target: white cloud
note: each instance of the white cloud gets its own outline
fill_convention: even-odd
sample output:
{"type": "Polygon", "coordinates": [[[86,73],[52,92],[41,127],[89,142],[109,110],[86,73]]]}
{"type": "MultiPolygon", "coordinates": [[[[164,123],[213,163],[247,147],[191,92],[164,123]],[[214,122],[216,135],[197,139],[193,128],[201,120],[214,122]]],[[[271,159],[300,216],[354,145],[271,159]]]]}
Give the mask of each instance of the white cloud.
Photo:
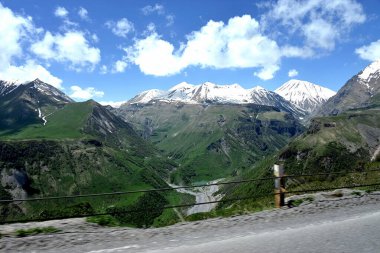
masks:
{"type": "Polygon", "coordinates": [[[319,48],[324,49],[331,50],[335,48],[335,44],[336,38],[339,35],[336,30],[332,25],[332,24],[321,19],[317,19],[310,23],[305,25],[302,29],[304,34],[306,38],[306,44],[311,47],[314,48],[319,48]]]}
{"type": "Polygon", "coordinates": [[[38,78],[43,81],[57,88],[62,89],[62,80],[54,76],[47,70],[42,66],[38,64],[33,61],[27,61],[26,65],[16,66],[9,66],[5,69],[0,71],[0,80],[18,80],[23,82],[28,81],[32,81],[38,78]]]}
{"type": "Polygon", "coordinates": [[[27,17],[15,14],[10,9],[5,7],[0,3],[0,36],[1,40],[0,47],[0,80],[8,80],[31,81],[38,78],[58,88],[62,88],[61,86],[62,80],[52,75],[47,69],[35,62],[30,60],[23,63],[15,63],[16,60],[21,60],[26,57],[23,51],[22,45],[29,42],[34,35],[38,34],[42,30],[33,26],[32,18],[27,16],[27,17]]]}
{"type": "Polygon", "coordinates": [[[146,74],[158,76],[163,76],[172,75],[178,73],[183,69],[189,66],[194,66],[209,67],[218,69],[227,68],[259,68],[255,75],[262,79],[267,80],[273,78],[274,73],[279,69],[279,64],[281,57],[281,52],[276,42],[261,34],[259,24],[255,19],[248,15],[238,17],[234,17],[229,20],[227,24],[220,22],[210,21],[198,31],[193,32],[187,36],[187,40],[177,51],[170,42],[164,40],[155,32],[143,39],[137,40],[133,46],[125,49],[129,61],[139,66],[141,71],[146,74]]]}
{"type": "Polygon", "coordinates": [[[297,70],[295,69],[291,69],[290,71],[289,69],[288,75],[290,78],[295,77],[299,74],[297,70]]]}
{"type": "Polygon", "coordinates": [[[263,80],[269,80],[274,78],[274,74],[281,68],[277,65],[269,65],[262,68],[262,69],[257,72],[254,72],[254,75],[263,80]]]}
{"type": "Polygon", "coordinates": [[[116,61],[116,62],[114,66],[113,72],[119,73],[124,72],[124,71],[128,65],[127,62],[120,60],[116,61]]]}
{"type": "Polygon", "coordinates": [[[165,13],[164,6],[159,4],[154,4],[156,5],[148,5],[144,7],[141,9],[144,15],[149,15],[153,13],[157,13],[159,15],[163,15],[165,13]]]}
{"type": "Polygon", "coordinates": [[[127,57],[130,61],[139,66],[141,71],[146,74],[158,76],[163,76],[175,74],[179,72],[183,67],[179,56],[173,55],[174,51],[174,46],[168,42],[163,40],[155,33],[151,34],[151,35],[144,39],[136,41],[133,47],[126,48],[125,50],[127,53],[127,57]]]}
{"type": "Polygon", "coordinates": [[[99,103],[104,106],[108,106],[107,105],[111,106],[115,108],[119,108],[122,104],[126,103],[126,101],[120,101],[116,102],[112,101],[100,101],[99,103]]]}
{"type": "Polygon", "coordinates": [[[78,14],[80,17],[81,18],[84,20],[89,20],[88,13],[87,9],[86,9],[82,7],[80,7],[78,11],[78,14]]]}
{"type": "Polygon", "coordinates": [[[302,48],[300,47],[286,45],[282,47],[281,48],[281,52],[282,56],[287,57],[293,57],[304,58],[308,58],[314,56],[314,52],[311,48],[307,47],[302,48]]]}
{"type": "Polygon", "coordinates": [[[63,18],[67,17],[68,13],[68,10],[67,12],[66,8],[59,6],[55,9],[54,14],[55,16],[63,18]]]}
{"type": "Polygon", "coordinates": [[[104,96],[104,92],[103,91],[99,91],[92,87],[90,87],[83,89],[81,87],[77,86],[71,86],[70,88],[72,92],[73,93],[69,96],[73,98],[73,99],[86,100],[96,97],[102,97],[104,96]]]}
{"type": "Polygon", "coordinates": [[[91,47],[88,42],[83,33],[78,31],[69,31],[63,34],[58,34],[54,35],[47,31],[43,39],[31,45],[31,51],[41,58],[47,60],[54,60],[60,62],[69,62],[72,68],[78,71],[85,67],[89,67],[91,69],[99,62],[101,58],[99,48],[91,47]]]}
{"type": "Polygon", "coordinates": [[[175,19],[174,15],[170,14],[171,15],[166,15],[166,17],[165,17],[167,22],[166,25],[166,26],[170,26],[173,25],[174,21],[174,17],[175,19]]]}
{"type": "Polygon", "coordinates": [[[93,34],[92,33],[91,38],[95,43],[99,42],[99,39],[97,35],[95,34],[93,34]]]}
{"type": "Polygon", "coordinates": [[[102,65],[100,68],[100,74],[107,74],[108,72],[108,67],[106,65],[102,65]]]}
{"type": "Polygon", "coordinates": [[[304,40],[305,47],[311,48],[315,50],[321,50],[330,51],[334,49],[336,42],[346,37],[351,28],[355,25],[363,23],[367,18],[360,3],[355,0],[337,0],[333,1],[319,0],[278,0],[277,2],[264,5],[263,8],[269,8],[268,12],[264,14],[261,20],[262,25],[270,32],[277,29],[280,25],[284,28],[285,34],[292,36],[301,36],[304,40]]]}
{"type": "Polygon", "coordinates": [[[368,45],[366,45],[356,49],[355,52],[361,58],[365,60],[371,61],[375,61],[380,59],[380,39],[378,40],[373,42],[368,45]]]}
{"type": "Polygon", "coordinates": [[[156,32],[156,26],[155,24],[151,22],[151,23],[148,24],[146,30],[145,32],[144,30],[144,34],[148,34],[148,35],[156,32]]]}
{"type": "Polygon", "coordinates": [[[113,33],[118,36],[123,37],[127,37],[128,33],[133,32],[134,30],[134,24],[126,18],[123,18],[117,21],[118,22],[110,21],[106,22],[105,26],[112,30],[113,33]]]}
{"type": "Polygon", "coordinates": [[[15,57],[21,57],[23,53],[21,44],[23,41],[28,39],[30,33],[38,32],[37,30],[33,25],[31,17],[24,17],[14,14],[9,8],[3,7],[0,2],[0,36],[1,40],[0,47],[0,70],[7,68],[12,62],[15,57]]]}

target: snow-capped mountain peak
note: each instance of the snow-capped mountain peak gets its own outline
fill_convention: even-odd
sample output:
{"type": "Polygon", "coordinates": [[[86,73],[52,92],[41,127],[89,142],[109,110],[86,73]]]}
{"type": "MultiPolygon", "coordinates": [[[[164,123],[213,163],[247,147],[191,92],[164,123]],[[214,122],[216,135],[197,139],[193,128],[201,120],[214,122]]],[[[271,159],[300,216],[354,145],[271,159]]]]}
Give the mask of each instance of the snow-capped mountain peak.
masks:
{"type": "Polygon", "coordinates": [[[368,81],[373,78],[376,78],[380,76],[380,59],[372,63],[363,70],[358,76],[358,78],[362,79],[364,81],[368,81]]]}
{"type": "Polygon", "coordinates": [[[336,94],[335,92],[327,88],[305,81],[298,80],[292,79],[285,83],[280,87],[275,90],[275,92],[283,97],[287,100],[301,108],[309,112],[313,111],[327,101],[328,99],[336,94]]]}
{"type": "Polygon", "coordinates": [[[186,90],[195,88],[193,87],[195,86],[186,82],[182,82],[178,84],[169,89],[169,91],[182,90],[186,90]]]}
{"type": "Polygon", "coordinates": [[[360,84],[364,85],[369,93],[373,96],[375,87],[374,88],[376,82],[380,77],[380,59],[374,62],[373,62],[368,66],[360,73],[358,75],[358,80],[360,84]]]}
{"type": "Polygon", "coordinates": [[[245,104],[250,103],[270,106],[274,106],[282,110],[295,113],[301,116],[305,114],[304,110],[286,100],[276,93],[259,86],[249,89],[244,88],[238,84],[224,85],[220,85],[210,82],[206,82],[198,85],[194,85],[183,82],[174,86],[167,91],[155,90],[146,91],[139,94],[127,102],[126,105],[131,104],[143,104],[156,101],[175,102],[180,102],[190,104],[217,103],[224,104],[245,104]]]}
{"type": "Polygon", "coordinates": [[[0,80],[0,96],[3,96],[11,92],[20,85],[25,83],[19,80],[0,80]]]}
{"type": "Polygon", "coordinates": [[[219,85],[208,82],[202,84],[195,87],[194,94],[190,99],[199,103],[211,102],[220,103],[249,103],[249,92],[238,84],[224,85],[219,85]]]}
{"type": "Polygon", "coordinates": [[[140,93],[128,101],[126,102],[129,103],[147,103],[165,94],[167,92],[160,90],[156,89],[152,89],[150,90],[144,91],[140,93]]]}

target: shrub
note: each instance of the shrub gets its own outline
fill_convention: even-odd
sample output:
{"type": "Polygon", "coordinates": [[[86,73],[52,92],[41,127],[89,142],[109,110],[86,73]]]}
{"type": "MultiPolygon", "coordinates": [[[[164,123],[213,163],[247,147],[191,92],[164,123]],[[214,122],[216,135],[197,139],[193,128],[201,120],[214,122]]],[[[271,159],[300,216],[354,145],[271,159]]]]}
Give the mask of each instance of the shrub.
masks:
{"type": "Polygon", "coordinates": [[[60,230],[54,227],[50,226],[49,227],[45,227],[39,228],[41,227],[26,229],[22,229],[16,230],[15,234],[19,237],[23,237],[31,235],[42,234],[40,233],[46,234],[59,232],[60,230]]]}

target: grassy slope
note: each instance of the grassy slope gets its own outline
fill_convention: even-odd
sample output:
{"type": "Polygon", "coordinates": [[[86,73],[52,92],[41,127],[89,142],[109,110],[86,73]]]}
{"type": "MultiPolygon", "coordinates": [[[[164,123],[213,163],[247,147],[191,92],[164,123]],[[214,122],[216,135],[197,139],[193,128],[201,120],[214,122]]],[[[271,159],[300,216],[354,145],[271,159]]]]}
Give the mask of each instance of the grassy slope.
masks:
{"type": "Polygon", "coordinates": [[[124,113],[127,121],[133,124],[143,136],[147,132],[151,133],[150,140],[161,150],[180,164],[180,168],[171,176],[174,181],[184,181],[185,183],[211,180],[238,174],[257,161],[286,145],[291,136],[288,131],[293,128],[300,132],[301,127],[284,113],[275,111],[269,107],[249,105],[177,105],[162,103],[148,105],[141,108],[128,108],[128,112],[124,113]]]}
{"type": "MultiPolygon", "coordinates": [[[[68,104],[47,117],[47,125],[37,124],[28,125],[16,133],[1,135],[0,150],[0,167],[3,175],[7,174],[14,178],[16,171],[21,171],[28,182],[22,186],[29,197],[73,195],[80,194],[137,190],[167,187],[163,179],[167,178],[169,172],[175,165],[170,161],[158,155],[152,147],[128,129],[121,129],[117,134],[117,138],[122,138],[126,146],[117,148],[110,146],[104,142],[98,142],[90,141],[98,138],[89,134],[84,131],[86,123],[93,110],[93,102],[88,102],[68,104]]],[[[131,194],[112,197],[106,197],[84,198],[76,200],[33,202],[22,207],[29,211],[33,216],[39,213],[49,213],[54,216],[59,214],[58,210],[80,203],[89,203],[98,212],[104,212],[109,205],[129,205],[136,201],[141,194],[131,194]]],[[[4,216],[11,217],[15,215],[20,218],[21,209],[8,207],[0,209],[4,216]]],[[[9,192],[17,193],[10,183],[1,189],[2,197],[9,199],[9,192]]],[[[181,203],[179,193],[172,193],[168,198],[171,204],[181,203]]],[[[161,223],[167,222],[165,218],[161,223]]],[[[172,220],[179,217],[171,217],[172,220]]]]}
{"type": "MultiPolygon", "coordinates": [[[[359,128],[363,125],[376,129],[380,129],[380,111],[377,109],[361,110],[363,109],[344,113],[338,116],[324,117],[316,118],[309,128],[308,131],[292,141],[276,155],[263,160],[257,166],[240,177],[244,179],[251,178],[272,177],[272,167],[279,159],[284,160],[285,170],[287,174],[298,174],[325,173],[341,171],[365,170],[369,168],[380,168],[380,157],[375,161],[370,161],[369,147],[359,128]]],[[[252,196],[253,200],[247,200],[236,202],[230,207],[231,211],[235,210],[253,210],[265,208],[273,205],[273,196],[265,197],[273,192],[273,183],[271,179],[266,181],[258,182],[236,186],[227,186],[223,190],[226,194],[225,199],[247,196],[252,196]]],[[[288,189],[298,190],[334,187],[338,187],[355,183],[359,184],[374,183],[378,182],[378,174],[374,173],[340,176],[309,177],[288,182],[288,189]]],[[[220,207],[226,207],[230,204],[225,204],[220,207]]]]}
{"type": "Polygon", "coordinates": [[[20,140],[25,139],[38,139],[42,138],[47,139],[75,139],[87,136],[81,130],[85,124],[89,116],[92,111],[92,106],[90,102],[83,102],[81,103],[74,103],[68,104],[64,107],[56,111],[46,118],[47,122],[45,126],[42,124],[36,124],[28,125],[19,132],[15,134],[2,136],[7,139],[16,139],[20,140]]]}

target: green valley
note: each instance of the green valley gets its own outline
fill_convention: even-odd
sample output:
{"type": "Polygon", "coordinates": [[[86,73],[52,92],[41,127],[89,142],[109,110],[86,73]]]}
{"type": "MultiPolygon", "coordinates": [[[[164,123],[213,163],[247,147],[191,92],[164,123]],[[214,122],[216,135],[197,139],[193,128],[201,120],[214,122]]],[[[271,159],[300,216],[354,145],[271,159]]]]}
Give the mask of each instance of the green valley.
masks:
{"type": "Polygon", "coordinates": [[[274,107],[250,104],[245,105],[231,104],[190,104],[157,102],[143,105],[136,104],[128,105],[116,110],[116,113],[132,124],[140,135],[151,142],[166,155],[179,163],[179,167],[171,176],[173,182],[188,184],[194,182],[209,181],[215,179],[235,176],[250,168],[257,162],[285,146],[291,138],[303,132],[303,127],[288,113],[280,111],[274,107]]]}
{"type": "MultiPolygon", "coordinates": [[[[1,177],[0,194],[0,199],[40,198],[102,193],[132,191],[168,187],[165,181],[169,178],[169,174],[178,165],[159,154],[153,145],[139,137],[128,124],[94,101],[76,103],[68,101],[57,106],[47,103],[42,106],[41,100],[32,99],[38,97],[43,98],[45,94],[40,94],[34,85],[47,85],[36,82],[27,86],[31,91],[20,85],[21,91],[12,93],[13,97],[9,96],[0,105],[4,108],[13,108],[7,101],[17,101],[22,105],[23,97],[28,97],[28,102],[21,108],[27,108],[30,121],[19,121],[13,129],[8,126],[0,128],[0,173],[1,177]],[[33,110],[33,103],[41,107],[40,111],[33,110]]],[[[39,219],[77,215],[89,215],[106,212],[109,208],[133,206],[144,198],[145,193],[136,193],[107,196],[58,199],[40,201],[4,203],[0,205],[1,221],[16,219],[39,219]]],[[[149,223],[155,222],[162,225],[175,222],[179,218],[172,210],[158,210],[155,216],[151,216],[149,223]]],[[[181,204],[183,200],[194,201],[176,192],[170,192],[162,196],[167,204],[181,204]]],[[[132,216],[128,224],[135,224],[132,216]]],[[[12,119],[12,114],[8,112],[7,117],[12,119]]]]}

